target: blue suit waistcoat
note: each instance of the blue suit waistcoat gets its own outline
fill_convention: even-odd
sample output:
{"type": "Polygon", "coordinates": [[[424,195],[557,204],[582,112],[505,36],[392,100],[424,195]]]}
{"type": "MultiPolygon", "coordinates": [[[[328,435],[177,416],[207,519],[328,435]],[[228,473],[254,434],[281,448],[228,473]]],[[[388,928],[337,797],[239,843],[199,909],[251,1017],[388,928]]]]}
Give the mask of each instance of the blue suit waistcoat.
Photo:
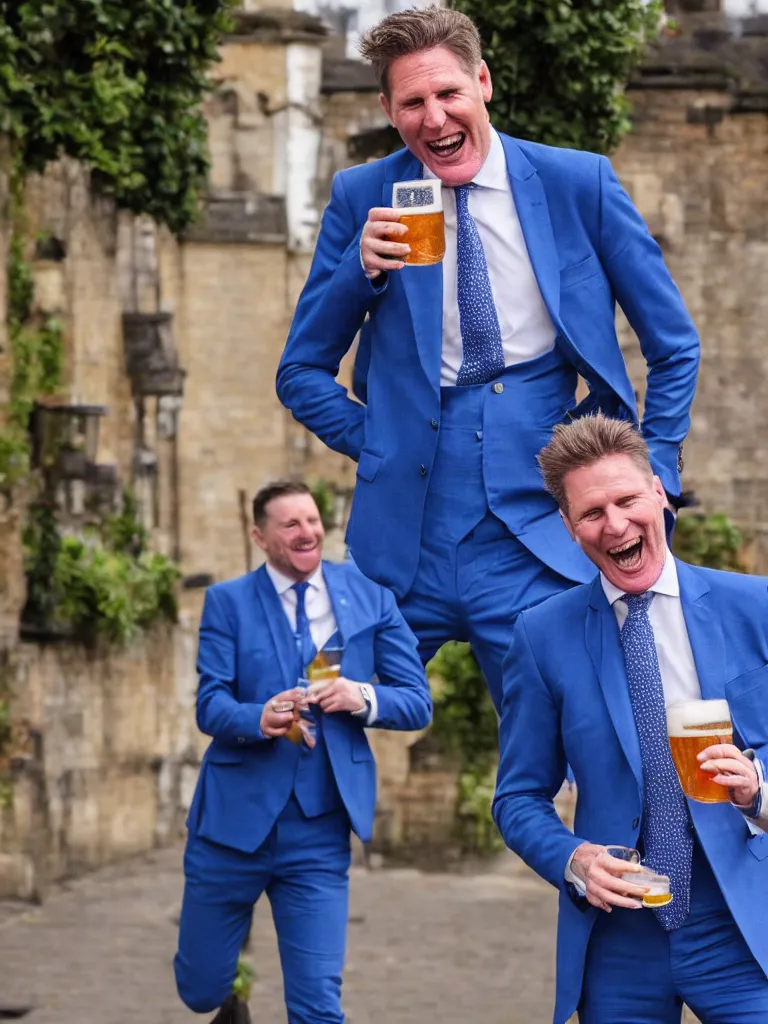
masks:
{"type": "MultiPolygon", "coordinates": [[[[504,670],[499,769],[493,815],[507,844],[543,877],[561,890],[558,935],[556,1024],[564,1024],[578,1007],[586,950],[597,909],[570,896],[563,877],[570,856],[581,842],[635,847],[640,834],[643,799],[642,765],[616,619],[598,577],[520,614],[504,670]],[[572,767],[578,792],[574,834],[562,824],[551,802],[563,779],[566,762],[572,767]]],[[[764,764],[768,761],[768,591],[766,579],[694,567],[677,561],[682,605],[703,699],[728,699],[737,746],[753,748],[764,764]]],[[[742,814],[729,804],[706,804],[687,801],[697,835],[737,925],[762,969],[768,974],[768,931],[763,920],[768,900],[768,835],[752,835],[742,814]]]]}
{"type": "MultiPolygon", "coordinates": [[[[486,482],[499,493],[494,511],[536,556],[567,577],[583,581],[590,577],[561,524],[555,504],[544,491],[534,458],[559,420],[600,408],[609,415],[637,420],[636,403],[615,331],[617,301],[638,335],[649,370],[642,425],[654,467],[669,494],[680,494],[678,455],[688,427],[699,357],[698,337],[657,245],[604,157],[502,137],[513,197],[539,288],[556,330],[556,345],[569,364],[587,381],[591,392],[585,402],[551,409],[545,420],[529,415],[518,395],[499,394],[490,406],[484,433],[486,482]]],[[[391,205],[392,183],[421,176],[421,163],[406,149],[387,158],[337,173],[323,220],[309,277],[299,301],[277,375],[278,396],[296,417],[329,446],[359,462],[348,539],[361,570],[403,596],[411,586],[417,570],[425,500],[438,443],[442,333],[442,266],[408,267],[370,282],[361,268],[358,243],[370,207],[391,205]],[[366,405],[355,402],[335,380],[342,358],[360,331],[354,390],[366,405]]]]}
{"type": "MultiPolygon", "coordinates": [[[[285,738],[263,738],[259,725],[264,704],[277,693],[297,685],[295,642],[280,600],[264,567],[239,578],[208,588],[199,632],[197,718],[200,730],[213,738],[204,756],[187,823],[190,832],[227,847],[251,853],[263,843],[290,797],[296,773],[296,748],[285,738]]],[[[346,678],[367,682],[376,674],[378,714],[374,727],[409,730],[424,728],[431,718],[431,700],[425,674],[416,651],[416,641],[398,609],[392,594],[363,576],[353,564],[323,563],[323,573],[344,647],[341,671],[346,678]]],[[[323,716],[323,737],[336,783],[354,831],[364,842],[371,838],[376,798],[376,766],[362,721],[343,711],[323,716]]]]}

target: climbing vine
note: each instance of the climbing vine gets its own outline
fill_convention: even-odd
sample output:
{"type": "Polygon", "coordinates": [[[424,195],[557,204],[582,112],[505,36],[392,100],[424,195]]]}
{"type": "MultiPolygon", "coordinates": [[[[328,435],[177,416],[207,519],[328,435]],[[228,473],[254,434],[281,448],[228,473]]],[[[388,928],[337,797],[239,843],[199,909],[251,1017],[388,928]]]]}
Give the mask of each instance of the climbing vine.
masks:
{"type": "Polygon", "coordinates": [[[490,813],[496,780],[498,719],[476,657],[467,643],[451,642],[444,645],[427,667],[433,698],[432,735],[440,750],[460,758],[461,764],[456,810],[457,826],[457,839],[464,853],[487,855],[500,851],[504,845],[490,813]]]}
{"type": "Polygon", "coordinates": [[[6,129],[26,171],[42,171],[48,163],[66,154],[90,168],[92,187],[115,200],[117,207],[148,216],[180,233],[196,216],[199,190],[207,173],[206,124],[199,105],[211,85],[206,71],[216,59],[219,37],[229,26],[229,0],[59,0],[0,0],[0,107],[6,114],[6,129]]]}
{"type": "Polygon", "coordinates": [[[121,645],[127,644],[153,623],[159,621],[177,621],[176,585],[180,574],[175,564],[163,555],[150,552],[147,547],[148,534],[138,519],[138,508],[129,491],[123,497],[121,514],[108,517],[97,527],[92,527],[81,536],[60,536],[54,510],[42,500],[33,506],[24,536],[28,596],[22,619],[27,623],[45,629],[64,627],[77,640],[90,645],[100,640],[121,645]]]}
{"type": "Polygon", "coordinates": [[[607,153],[615,148],[630,128],[629,106],[623,91],[648,42],[657,35],[661,22],[661,4],[656,0],[454,0],[452,4],[476,22],[493,78],[494,92],[489,108],[493,123],[500,130],[531,141],[607,153]]]}
{"type": "Polygon", "coordinates": [[[7,305],[6,321],[11,358],[11,374],[8,404],[0,434],[0,489],[7,492],[28,473],[30,462],[29,420],[36,399],[56,393],[62,382],[64,351],[62,326],[56,318],[34,310],[34,283],[31,268],[26,258],[28,242],[23,200],[23,169],[17,156],[12,170],[10,186],[10,234],[6,261],[7,305]]]}

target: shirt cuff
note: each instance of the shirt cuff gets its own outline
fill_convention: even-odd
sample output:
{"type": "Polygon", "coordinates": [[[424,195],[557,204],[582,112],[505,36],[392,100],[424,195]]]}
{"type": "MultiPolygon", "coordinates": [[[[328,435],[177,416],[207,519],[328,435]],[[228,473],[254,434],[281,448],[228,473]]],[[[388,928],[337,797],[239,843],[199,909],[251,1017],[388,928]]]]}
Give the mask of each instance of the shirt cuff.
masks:
{"type": "Polygon", "coordinates": [[[365,685],[367,694],[370,701],[370,709],[368,709],[368,700],[366,700],[366,708],[358,711],[352,712],[352,716],[359,719],[363,719],[366,727],[372,726],[378,717],[378,704],[375,685],[369,683],[357,685],[365,685]]]}
{"type": "Polygon", "coordinates": [[[749,807],[733,804],[745,817],[750,830],[754,834],[761,834],[768,829],[768,783],[765,777],[765,770],[761,761],[750,748],[742,752],[753,762],[758,778],[758,789],[754,803],[749,807]]]}
{"type": "Polygon", "coordinates": [[[377,719],[378,715],[378,704],[376,692],[376,688],[373,684],[369,684],[369,690],[371,702],[371,709],[366,721],[366,726],[372,726],[377,719]]]}
{"type": "Polygon", "coordinates": [[[574,850],[568,860],[564,874],[565,883],[572,885],[580,897],[586,897],[586,886],[582,879],[577,876],[572,869],[572,861],[576,851],[574,850]]]}

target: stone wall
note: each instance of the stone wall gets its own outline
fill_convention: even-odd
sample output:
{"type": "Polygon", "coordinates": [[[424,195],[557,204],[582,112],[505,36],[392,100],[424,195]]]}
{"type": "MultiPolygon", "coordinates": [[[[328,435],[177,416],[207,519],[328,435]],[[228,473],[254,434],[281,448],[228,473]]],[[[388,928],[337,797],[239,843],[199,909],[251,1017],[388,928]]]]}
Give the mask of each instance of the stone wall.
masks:
{"type": "Polygon", "coordinates": [[[14,798],[12,806],[0,812],[0,896],[43,897],[50,883],[174,840],[181,832],[204,743],[195,726],[193,709],[196,684],[194,623],[188,620],[178,627],[161,627],[124,651],[90,651],[70,644],[23,644],[14,652],[13,712],[18,734],[14,760],[14,798]]]}
{"type": "MultiPolygon", "coordinates": [[[[768,411],[764,399],[768,377],[768,350],[764,340],[768,303],[764,274],[768,252],[768,113],[734,109],[733,97],[721,89],[647,89],[631,93],[634,129],[613,158],[618,173],[658,240],[701,336],[702,360],[690,431],[685,447],[684,487],[694,491],[704,510],[727,512],[754,541],[750,561],[755,571],[768,573],[768,457],[764,441],[768,426],[768,411]]],[[[625,329],[622,339],[634,382],[642,394],[645,366],[637,344],[625,329]]]]}

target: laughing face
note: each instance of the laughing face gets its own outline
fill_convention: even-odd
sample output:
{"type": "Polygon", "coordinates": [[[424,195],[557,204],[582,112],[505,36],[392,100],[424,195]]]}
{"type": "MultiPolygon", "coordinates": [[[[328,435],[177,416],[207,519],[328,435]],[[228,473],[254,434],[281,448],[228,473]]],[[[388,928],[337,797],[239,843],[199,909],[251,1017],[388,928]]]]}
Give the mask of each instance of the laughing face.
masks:
{"type": "Polygon", "coordinates": [[[453,52],[442,46],[395,59],[388,69],[388,95],[382,94],[380,100],[389,121],[397,130],[410,151],[448,187],[469,183],[483,164],[490,146],[490,123],[485,105],[491,98],[492,88],[489,70],[483,61],[472,74],[468,71],[453,52]]]}
{"type": "Polygon", "coordinates": [[[308,494],[288,494],[273,500],[266,506],[264,523],[252,528],[252,536],[257,545],[265,551],[268,562],[276,569],[297,582],[307,580],[317,568],[321,560],[324,531],[321,519],[314,499],[308,494]]]}
{"type": "Polygon", "coordinates": [[[568,510],[562,514],[569,533],[610,582],[629,595],[643,593],[657,581],[663,568],[667,550],[663,511],[666,503],[666,496],[659,478],[644,470],[628,456],[615,454],[605,457],[590,465],[572,470],[565,475],[564,484],[568,510]]]}

